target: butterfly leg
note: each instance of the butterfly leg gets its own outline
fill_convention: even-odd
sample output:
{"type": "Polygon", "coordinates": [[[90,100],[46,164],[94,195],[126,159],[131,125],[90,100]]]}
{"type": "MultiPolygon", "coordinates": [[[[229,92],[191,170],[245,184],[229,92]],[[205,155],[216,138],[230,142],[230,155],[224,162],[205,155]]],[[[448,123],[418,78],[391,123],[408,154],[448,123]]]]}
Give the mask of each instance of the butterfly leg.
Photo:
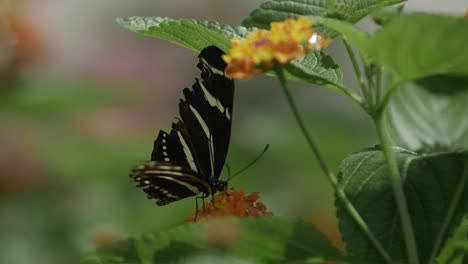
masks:
{"type": "Polygon", "coordinates": [[[206,198],[210,195],[208,195],[204,193],[203,194],[200,198],[202,199],[203,205],[203,210],[205,210],[204,203],[205,205],[205,198],[206,198]]]}
{"type": "Polygon", "coordinates": [[[198,205],[198,199],[201,197],[196,197],[195,200],[196,204],[196,208],[195,213],[194,221],[195,223],[197,219],[199,206],[198,205]]]}
{"type": "Polygon", "coordinates": [[[198,201],[200,198],[202,201],[202,207],[204,212],[205,208],[205,205],[204,207],[205,201],[203,200],[207,197],[204,193],[202,196],[199,196],[195,198],[196,204],[196,211],[195,215],[194,220],[195,223],[198,215],[199,208],[198,201]]]}

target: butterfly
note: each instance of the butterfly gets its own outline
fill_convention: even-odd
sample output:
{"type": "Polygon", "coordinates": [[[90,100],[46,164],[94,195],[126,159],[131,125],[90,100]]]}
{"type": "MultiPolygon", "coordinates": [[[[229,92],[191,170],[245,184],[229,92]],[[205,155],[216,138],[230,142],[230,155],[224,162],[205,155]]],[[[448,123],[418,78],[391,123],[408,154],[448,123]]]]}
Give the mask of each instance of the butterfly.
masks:
{"type": "Polygon", "coordinates": [[[222,170],[226,159],[230,139],[234,89],[234,81],[224,73],[227,64],[220,57],[225,53],[215,46],[210,46],[203,49],[199,55],[199,62],[197,66],[201,71],[201,80],[197,78],[191,89],[187,88],[183,90],[184,98],[179,101],[179,116],[173,123],[170,133],[160,130],[153,147],[150,161],[133,169],[130,176],[137,183],[137,187],[142,187],[149,199],[156,199],[157,206],[163,206],[175,201],[200,194],[205,198],[219,191],[226,190],[227,182],[219,179],[222,170]]]}

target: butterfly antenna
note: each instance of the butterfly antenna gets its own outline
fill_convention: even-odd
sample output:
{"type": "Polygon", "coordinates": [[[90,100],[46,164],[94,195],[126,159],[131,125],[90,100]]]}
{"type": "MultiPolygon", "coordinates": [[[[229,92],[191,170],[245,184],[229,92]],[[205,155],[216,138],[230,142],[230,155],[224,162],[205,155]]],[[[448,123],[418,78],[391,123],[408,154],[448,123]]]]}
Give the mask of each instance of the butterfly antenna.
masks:
{"type": "Polygon", "coordinates": [[[225,166],[227,170],[228,176],[228,180],[231,176],[231,169],[228,163],[226,163],[225,166]]]}
{"type": "MultiPolygon", "coordinates": [[[[268,149],[269,148],[269,144],[267,144],[262,152],[251,162],[244,167],[244,168],[237,172],[233,175],[228,178],[227,181],[229,181],[249,168],[259,160],[265,153],[268,149]]],[[[230,174],[230,170],[228,173],[230,174]]]]}

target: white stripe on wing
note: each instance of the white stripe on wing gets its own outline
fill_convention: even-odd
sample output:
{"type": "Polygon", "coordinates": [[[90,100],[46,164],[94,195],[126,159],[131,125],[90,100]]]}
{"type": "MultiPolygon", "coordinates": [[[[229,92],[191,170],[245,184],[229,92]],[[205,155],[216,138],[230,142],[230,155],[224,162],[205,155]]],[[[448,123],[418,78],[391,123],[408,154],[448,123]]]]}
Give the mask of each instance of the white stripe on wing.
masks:
{"type": "Polygon", "coordinates": [[[185,153],[187,162],[192,170],[196,172],[198,172],[197,168],[195,164],[193,156],[185,140],[180,132],[181,131],[177,131],[178,136],[181,143],[183,147],[184,155],[185,153]]]}
{"type": "Polygon", "coordinates": [[[180,185],[184,186],[195,194],[197,194],[201,192],[197,187],[186,182],[179,180],[176,179],[176,178],[168,176],[158,176],[159,178],[166,179],[166,180],[174,182],[180,185]]]}
{"type": "Polygon", "coordinates": [[[231,118],[229,111],[229,109],[225,108],[220,101],[209,92],[202,82],[198,81],[199,84],[202,89],[205,98],[210,105],[211,107],[215,107],[222,113],[224,113],[227,119],[230,120],[231,118]]]}
{"type": "Polygon", "coordinates": [[[190,108],[193,113],[204,131],[208,141],[209,152],[210,156],[211,174],[210,176],[213,177],[214,171],[214,162],[215,164],[214,155],[214,150],[213,137],[211,133],[210,132],[209,128],[204,120],[199,113],[194,107],[190,105],[190,108]]]}

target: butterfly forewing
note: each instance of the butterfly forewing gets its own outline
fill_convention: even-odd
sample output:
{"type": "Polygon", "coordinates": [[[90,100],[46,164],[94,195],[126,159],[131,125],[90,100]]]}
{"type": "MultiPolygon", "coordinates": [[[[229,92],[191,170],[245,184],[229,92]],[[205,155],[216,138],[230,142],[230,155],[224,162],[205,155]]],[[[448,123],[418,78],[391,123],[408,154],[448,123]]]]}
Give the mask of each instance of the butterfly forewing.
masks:
{"type": "Polygon", "coordinates": [[[180,119],[176,119],[169,134],[161,130],[155,140],[150,162],[134,169],[130,175],[147,194],[149,198],[154,198],[160,206],[200,193],[211,194],[217,191],[217,187],[222,186],[224,182],[218,180],[226,158],[230,136],[234,87],[233,81],[224,75],[225,64],[221,58],[223,52],[214,46],[206,47],[200,54],[197,67],[201,69],[201,80],[196,80],[191,90],[187,88],[184,89],[184,99],[180,101],[179,106],[180,119]]]}
{"type": "Polygon", "coordinates": [[[202,79],[196,81],[191,90],[184,89],[185,100],[181,100],[180,105],[180,115],[187,128],[193,148],[192,149],[196,154],[198,164],[203,174],[209,177],[218,178],[224,165],[228,148],[231,128],[234,86],[234,81],[224,75],[224,69],[227,65],[221,60],[222,51],[212,46],[204,50],[200,55],[200,61],[197,66],[202,70],[202,79]]]}

